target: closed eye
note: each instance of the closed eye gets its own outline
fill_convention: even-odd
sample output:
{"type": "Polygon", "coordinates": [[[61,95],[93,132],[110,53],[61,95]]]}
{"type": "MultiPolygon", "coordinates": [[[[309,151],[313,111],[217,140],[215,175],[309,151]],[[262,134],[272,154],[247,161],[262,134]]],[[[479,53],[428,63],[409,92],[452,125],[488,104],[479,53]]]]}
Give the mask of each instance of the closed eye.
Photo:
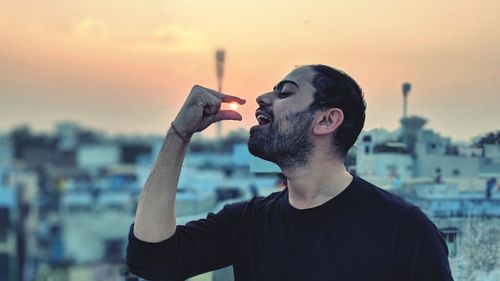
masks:
{"type": "Polygon", "coordinates": [[[285,98],[293,94],[290,92],[278,92],[278,97],[281,98],[285,98]]]}

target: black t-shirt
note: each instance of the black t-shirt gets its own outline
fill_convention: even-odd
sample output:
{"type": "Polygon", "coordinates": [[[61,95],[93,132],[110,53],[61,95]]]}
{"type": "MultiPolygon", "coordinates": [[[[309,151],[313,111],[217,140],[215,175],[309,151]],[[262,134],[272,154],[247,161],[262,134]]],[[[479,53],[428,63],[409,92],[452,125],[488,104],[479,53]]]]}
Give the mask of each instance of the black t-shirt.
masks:
{"type": "Polygon", "coordinates": [[[420,210],[403,199],[377,187],[357,176],[353,176],[353,180],[344,191],[322,205],[307,209],[297,209],[289,204],[287,188],[263,198],[257,198],[250,201],[227,205],[217,214],[209,213],[207,218],[190,222],[183,226],[177,226],[174,236],[162,242],[150,243],[139,240],[133,235],[132,226],[129,233],[129,244],[127,250],[127,262],[131,272],[148,280],[182,280],[195,275],[233,264],[236,281],[249,280],[255,281],[276,280],[381,281],[411,281],[452,280],[448,259],[448,249],[437,228],[420,210]]]}

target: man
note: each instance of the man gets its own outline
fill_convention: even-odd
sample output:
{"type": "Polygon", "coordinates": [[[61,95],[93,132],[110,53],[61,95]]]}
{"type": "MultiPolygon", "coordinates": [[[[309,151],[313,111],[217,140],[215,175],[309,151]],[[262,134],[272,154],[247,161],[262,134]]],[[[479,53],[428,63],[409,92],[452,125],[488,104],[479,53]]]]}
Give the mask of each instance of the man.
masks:
{"type": "Polygon", "coordinates": [[[185,152],[191,135],[220,120],[242,120],[238,112],[219,110],[222,102],[236,102],[243,104],[244,100],[198,86],[194,87],[167,134],[164,145],[143,190],[138,206],[135,223],[130,229],[127,262],[132,273],[153,280],[180,280],[233,264],[235,280],[338,280],[342,281],[373,280],[420,280],[452,280],[447,257],[448,249],[435,226],[418,208],[348,172],[343,164],[346,154],[357,138],[364,124],[366,106],[360,87],[347,74],[324,65],[312,65],[296,68],[275,86],[273,90],[258,97],[256,115],[259,125],[251,127],[248,147],[252,154],[278,164],[287,179],[287,188],[263,198],[227,205],[217,214],[210,213],[206,218],[176,227],[174,204],[177,184],[185,152]]]}

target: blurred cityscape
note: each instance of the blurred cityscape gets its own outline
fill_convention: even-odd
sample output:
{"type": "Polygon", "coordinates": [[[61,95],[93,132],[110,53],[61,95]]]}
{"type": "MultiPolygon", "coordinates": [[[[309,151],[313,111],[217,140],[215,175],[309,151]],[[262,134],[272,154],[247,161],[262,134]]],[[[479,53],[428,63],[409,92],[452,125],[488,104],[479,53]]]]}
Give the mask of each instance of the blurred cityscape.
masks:
{"type": "MultiPolygon", "coordinates": [[[[128,273],[124,262],[128,230],[133,221],[138,198],[163,141],[163,136],[110,136],[72,122],[60,122],[51,133],[34,133],[26,124],[0,136],[0,280],[137,280],[128,273]]],[[[486,132],[469,143],[455,143],[431,129],[424,128],[427,120],[421,117],[404,115],[400,120],[401,127],[393,132],[381,128],[362,132],[345,161],[350,171],[381,187],[399,195],[419,206],[440,229],[448,244],[452,269],[455,280],[500,280],[500,152],[500,132],[486,132]]],[[[183,224],[190,220],[205,217],[208,212],[216,212],[226,203],[265,195],[283,188],[283,179],[273,166],[250,155],[247,148],[248,131],[241,129],[213,139],[206,139],[198,135],[192,139],[181,175],[176,204],[178,224],[183,224]]],[[[231,268],[195,277],[191,280],[232,280],[231,268]]]]}

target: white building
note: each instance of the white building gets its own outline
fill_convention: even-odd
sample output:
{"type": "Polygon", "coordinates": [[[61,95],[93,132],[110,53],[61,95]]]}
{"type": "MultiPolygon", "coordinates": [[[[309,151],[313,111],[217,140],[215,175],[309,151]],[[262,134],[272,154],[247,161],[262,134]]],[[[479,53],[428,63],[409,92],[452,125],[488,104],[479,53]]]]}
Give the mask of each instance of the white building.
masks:
{"type": "Polygon", "coordinates": [[[500,143],[498,144],[485,144],[484,147],[484,157],[487,158],[492,159],[492,162],[499,163],[500,163],[500,143]]]}
{"type": "Polygon", "coordinates": [[[76,158],[77,167],[94,171],[104,166],[116,164],[120,163],[121,157],[121,151],[119,146],[114,144],[96,144],[94,145],[84,145],[78,148],[76,158]]]}
{"type": "Polygon", "coordinates": [[[90,192],[82,191],[80,192],[69,192],[64,195],[62,201],[61,219],[62,227],[62,237],[65,259],[73,261],[77,264],[83,264],[104,261],[124,260],[125,252],[127,241],[126,233],[128,233],[129,228],[134,219],[134,209],[136,203],[131,193],[126,191],[115,191],[103,192],[96,196],[90,192]]]}
{"type": "Polygon", "coordinates": [[[427,120],[416,116],[400,120],[403,128],[399,130],[400,136],[379,130],[374,131],[372,136],[371,132],[363,133],[356,143],[356,173],[373,178],[386,179],[390,180],[395,177],[405,180],[411,178],[457,178],[500,177],[500,145],[485,145],[485,157],[481,157],[482,153],[481,149],[462,145],[453,145],[450,138],[444,137],[429,129],[422,129],[427,120]],[[388,139],[389,135],[393,139],[388,139]]]}
{"type": "Polygon", "coordinates": [[[495,178],[500,179],[500,144],[485,144],[484,147],[484,157],[480,163],[479,174],[480,172],[480,177],[485,178],[495,178]]]}
{"type": "Polygon", "coordinates": [[[403,143],[395,142],[388,142],[382,147],[374,141],[370,134],[366,133],[358,141],[356,148],[356,173],[368,179],[381,187],[399,187],[402,180],[410,179],[413,175],[414,167],[414,162],[411,156],[406,149],[403,143]]]}

